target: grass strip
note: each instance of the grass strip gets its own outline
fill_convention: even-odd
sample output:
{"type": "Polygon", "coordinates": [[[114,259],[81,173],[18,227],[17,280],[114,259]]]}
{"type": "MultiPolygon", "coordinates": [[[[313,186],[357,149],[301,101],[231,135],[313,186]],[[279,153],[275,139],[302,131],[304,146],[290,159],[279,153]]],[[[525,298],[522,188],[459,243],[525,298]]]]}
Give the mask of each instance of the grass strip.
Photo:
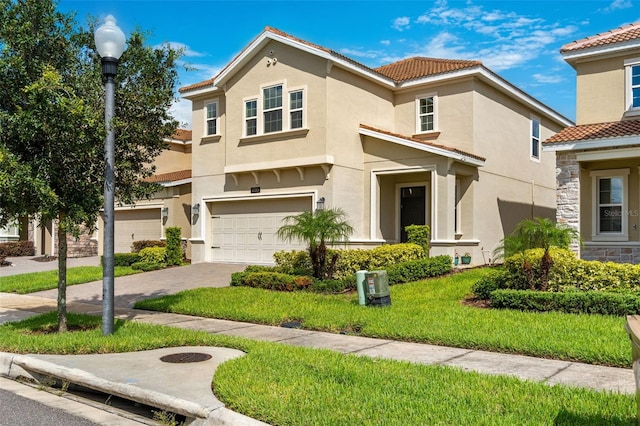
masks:
{"type": "MultiPolygon", "coordinates": [[[[57,288],[58,282],[58,269],[54,270],[22,274],[0,277],[0,292],[25,294],[57,288]]],[[[67,286],[102,280],[102,266],[84,266],[82,267],[73,267],[67,269],[67,286]]],[[[142,272],[128,267],[114,267],[114,275],[118,277],[142,272]]]]}
{"type": "Polygon", "coordinates": [[[631,367],[631,357],[629,341],[624,328],[625,318],[612,316],[558,313],[554,312],[542,313],[485,309],[465,305],[461,302],[471,291],[471,287],[487,270],[471,270],[450,276],[391,287],[392,306],[383,308],[364,307],[357,304],[357,294],[325,295],[306,292],[281,292],[243,287],[215,288],[201,288],[136,303],[138,308],[208,317],[275,325],[290,321],[300,321],[305,329],[352,333],[364,336],[511,353],[621,367],[631,367]]]}
{"type": "Polygon", "coordinates": [[[186,345],[205,345],[237,348],[247,352],[247,356],[223,363],[217,370],[213,386],[214,392],[229,408],[271,424],[286,425],[376,425],[436,424],[547,425],[636,425],[636,405],[634,396],[615,393],[548,385],[513,378],[472,373],[449,367],[429,366],[341,354],[329,351],[297,347],[154,325],[117,320],[114,334],[106,337],[101,335],[99,317],[69,314],[69,327],[86,329],[62,334],[41,332],[55,328],[56,316],[54,312],[15,323],[0,325],[0,350],[12,352],[75,354],[120,352],[186,345]]]}

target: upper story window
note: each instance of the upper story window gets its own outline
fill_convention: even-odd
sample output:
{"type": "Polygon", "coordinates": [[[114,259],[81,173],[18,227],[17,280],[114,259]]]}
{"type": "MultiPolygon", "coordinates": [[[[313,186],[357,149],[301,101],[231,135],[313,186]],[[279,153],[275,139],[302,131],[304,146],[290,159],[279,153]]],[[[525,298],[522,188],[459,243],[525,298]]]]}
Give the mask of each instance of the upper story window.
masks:
{"type": "Polygon", "coordinates": [[[205,103],[205,136],[218,135],[218,101],[216,100],[205,103]]]}
{"type": "Polygon", "coordinates": [[[283,101],[282,97],[283,85],[278,85],[263,89],[263,97],[264,133],[268,133],[282,131],[283,111],[283,101]]]}
{"type": "Polygon", "coordinates": [[[245,135],[248,136],[257,135],[257,102],[256,98],[251,100],[245,101],[245,135]]]}
{"type": "Polygon", "coordinates": [[[625,61],[625,85],[626,111],[640,111],[640,58],[625,61]]]}
{"type": "Polygon", "coordinates": [[[617,169],[613,170],[600,170],[591,172],[593,189],[592,240],[597,241],[624,241],[628,240],[628,181],[629,169],[617,169]]]}
{"type": "Polygon", "coordinates": [[[417,122],[417,133],[421,133],[435,131],[437,128],[437,97],[434,95],[424,95],[416,98],[417,122]]]}
{"type": "Polygon", "coordinates": [[[540,120],[536,118],[531,118],[531,138],[530,136],[531,144],[531,150],[530,154],[532,159],[539,160],[540,156],[540,120]]]}
{"type": "Polygon", "coordinates": [[[304,91],[300,90],[290,92],[290,125],[291,129],[297,129],[303,127],[303,92],[304,91]]]}
{"type": "Polygon", "coordinates": [[[260,95],[254,98],[248,98],[244,100],[244,137],[253,136],[305,128],[305,89],[300,88],[288,89],[285,83],[262,86],[260,95]]]}

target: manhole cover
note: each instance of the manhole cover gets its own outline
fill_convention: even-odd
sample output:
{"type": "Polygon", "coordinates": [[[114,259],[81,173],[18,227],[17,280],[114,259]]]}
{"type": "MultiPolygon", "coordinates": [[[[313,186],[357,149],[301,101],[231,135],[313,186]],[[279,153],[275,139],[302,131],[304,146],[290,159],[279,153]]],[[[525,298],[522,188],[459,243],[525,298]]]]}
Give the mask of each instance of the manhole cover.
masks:
{"type": "Polygon", "coordinates": [[[208,354],[202,353],[187,352],[185,353],[178,353],[174,354],[166,355],[160,358],[161,361],[169,363],[189,363],[200,362],[208,360],[212,358],[212,356],[208,354]]]}

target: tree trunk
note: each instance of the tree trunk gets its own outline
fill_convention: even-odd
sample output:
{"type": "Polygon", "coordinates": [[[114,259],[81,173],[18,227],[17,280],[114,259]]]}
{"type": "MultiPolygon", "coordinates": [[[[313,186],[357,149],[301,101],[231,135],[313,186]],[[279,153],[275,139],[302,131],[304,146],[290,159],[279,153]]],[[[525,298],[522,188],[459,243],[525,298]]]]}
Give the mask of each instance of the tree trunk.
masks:
{"type": "Polygon", "coordinates": [[[550,270],[553,264],[553,260],[547,249],[545,251],[541,259],[541,286],[540,291],[547,291],[548,287],[548,278],[550,270]]]}
{"type": "Polygon", "coordinates": [[[58,245],[58,295],[57,302],[58,324],[58,332],[63,333],[67,331],[67,316],[66,295],[67,273],[67,243],[65,226],[63,224],[64,215],[61,213],[59,216],[59,220],[57,233],[58,245]]]}

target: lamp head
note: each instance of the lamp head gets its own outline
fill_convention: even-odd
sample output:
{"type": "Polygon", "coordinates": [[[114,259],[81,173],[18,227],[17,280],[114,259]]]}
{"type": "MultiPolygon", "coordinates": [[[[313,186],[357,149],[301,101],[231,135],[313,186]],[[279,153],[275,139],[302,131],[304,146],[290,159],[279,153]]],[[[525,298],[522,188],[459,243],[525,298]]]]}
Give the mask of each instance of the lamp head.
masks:
{"type": "Polygon", "coordinates": [[[110,58],[119,59],[126,48],[125,36],[121,29],[116,24],[116,20],[112,15],[108,15],[105,19],[105,22],[96,29],[94,36],[95,44],[98,52],[102,58],[110,58]]]}

